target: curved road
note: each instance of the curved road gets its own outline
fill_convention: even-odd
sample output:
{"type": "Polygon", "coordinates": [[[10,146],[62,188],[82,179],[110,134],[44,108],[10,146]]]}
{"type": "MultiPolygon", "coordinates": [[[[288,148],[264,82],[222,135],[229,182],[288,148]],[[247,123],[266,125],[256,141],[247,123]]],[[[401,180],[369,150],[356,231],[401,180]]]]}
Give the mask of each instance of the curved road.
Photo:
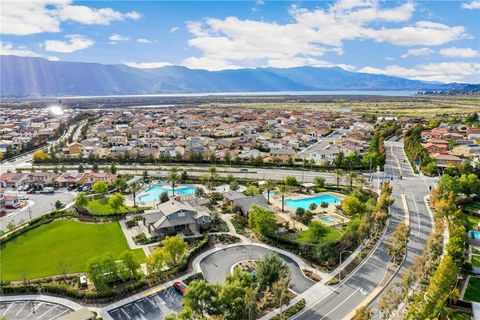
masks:
{"type": "Polygon", "coordinates": [[[291,273],[291,289],[298,293],[302,293],[315,284],[315,282],[304,276],[298,264],[289,257],[266,248],[252,245],[240,245],[223,249],[207,256],[200,263],[200,267],[204,275],[206,281],[213,283],[223,283],[227,275],[230,273],[232,266],[242,261],[254,259],[255,260],[261,260],[265,255],[273,253],[279,255],[290,269],[291,273]]]}

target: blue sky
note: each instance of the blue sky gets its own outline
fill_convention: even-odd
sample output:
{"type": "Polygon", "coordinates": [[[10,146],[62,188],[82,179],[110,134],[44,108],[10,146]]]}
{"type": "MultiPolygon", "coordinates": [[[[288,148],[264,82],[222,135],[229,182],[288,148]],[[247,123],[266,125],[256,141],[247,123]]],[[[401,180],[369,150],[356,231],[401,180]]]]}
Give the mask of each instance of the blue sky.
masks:
{"type": "Polygon", "coordinates": [[[84,1],[54,0],[20,1],[6,0],[1,2],[1,53],[25,56],[37,56],[55,60],[125,64],[136,67],[158,67],[171,64],[200,69],[216,70],[251,67],[339,66],[352,71],[384,74],[431,81],[480,83],[480,0],[458,1],[385,1],[363,0],[325,1],[132,1],[84,1]]]}

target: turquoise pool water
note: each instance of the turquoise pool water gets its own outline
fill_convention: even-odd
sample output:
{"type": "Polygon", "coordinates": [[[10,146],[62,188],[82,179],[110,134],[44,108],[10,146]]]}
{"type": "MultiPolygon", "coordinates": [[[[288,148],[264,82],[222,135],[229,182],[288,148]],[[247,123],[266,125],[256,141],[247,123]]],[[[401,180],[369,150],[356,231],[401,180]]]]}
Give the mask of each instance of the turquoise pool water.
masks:
{"type": "Polygon", "coordinates": [[[301,199],[289,199],[285,200],[285,205],[286,205],[294,209],[301,208],[308,210],[311,204],[313,203],[317,205],[319,207],[321,203],[326,202],[329,204],[339,203],[340,199],[337,198],[330,195],[319,195],[319,196],[303,198],[301,199]]]}
{"type": "MultiPolygon", "coordinates": [[[[160,194],[164,192],[165,191],[167,191],[169,195],[173,195],[173,191],[172,188],[167,186],[156,185],[151,187],[146,190],[146,194],[139,197],[139,201],[144,202],[149,202],[158,201],[159,199],[160,194]]],[[[175,190],[175,195],[187,195],[194,194],[196,187],[191,185],[182,185],[184,186],[176,187],[175,190]]]]}
{"type": "Polygon", "coordinates": [[[329,217],[321,217],[321,221],[322,220],[329,223],[333,223],[335,220],[333,218],[329,217]]]}
{"type": "Polygon", "coordinates": [[[480,232],[476,230],[470,230],[469,232],[468,230],[469,238],[477,239],[480,239],[480,232]]]}

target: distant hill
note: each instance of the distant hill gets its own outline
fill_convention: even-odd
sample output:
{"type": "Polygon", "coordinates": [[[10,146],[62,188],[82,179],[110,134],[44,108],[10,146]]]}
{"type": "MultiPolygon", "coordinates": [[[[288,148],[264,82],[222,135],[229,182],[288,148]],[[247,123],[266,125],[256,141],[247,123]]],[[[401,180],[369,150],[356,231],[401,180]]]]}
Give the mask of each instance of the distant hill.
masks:
{"type": "MultiPolygon", "coordinates": [[[[150,94],[161,93],[249,92],[302,91],[345,90],[416,90],[447,91],[451,89],[460,90],[469,85],[455,83],[451,84],[433,83],[382,75],[350,72],[338,67],[324,68],[308,67],[286,68],[262,68],[216,71],[197,70],[179,66],[169,66],[151,69],[142,69],[119,65],[106,65],[95,63],[52,61],[40,58],[9,56],[1,55],[1,97],[10,97],[93,95],[150,94]]],[[[472,85],[478,90],[479,85],[472,85]]]]}

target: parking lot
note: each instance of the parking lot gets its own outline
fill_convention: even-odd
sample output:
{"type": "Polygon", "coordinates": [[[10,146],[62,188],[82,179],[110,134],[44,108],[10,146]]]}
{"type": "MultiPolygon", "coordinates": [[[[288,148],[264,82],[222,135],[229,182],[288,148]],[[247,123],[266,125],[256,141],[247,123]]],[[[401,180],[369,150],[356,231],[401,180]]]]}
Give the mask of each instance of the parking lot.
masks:
{"type": "Polygon", "coordinates": [[[58,200],[62,202],[63,204],[67,204],[73,201],[75,197],[75,194],[71,192],[66,192],[66,188],[62,190],[58,190],[54,193],[48,194],[43,194],[39,193],[26,195],[29,200],[33,201],[33,205],[30,206],[30,213],[28,208],[29,207],[25,207],[17,210],[7,210],[7,215],[0,218],[0,230],[5,231],[7,230],[7,226],[11,221],[16,225],[18,225],[29,220],[30,218],[30,214],[32,218],[42,215],[52,210],[56,201],[58,200]]]}
{"type": "Polygon", "coordinates": [[[32,320],[46,320],[55,319],[73,311],[65,306],[49,302],[34,300],[22,301],[18,301],[0,302],[0,317],[10,320],[23,320],[27,319],[32,320]]]}
{"type": "Polygon", "coordinates": [[[182,297],[172,286],[158,292],[124,305],[118,308],[108,311],[108,314],[115,320],[133,320],[137,319],[148,320],[155,320],[164,319],[167,314],[181,311],[182,308],[181,303],[182,297]]]}

